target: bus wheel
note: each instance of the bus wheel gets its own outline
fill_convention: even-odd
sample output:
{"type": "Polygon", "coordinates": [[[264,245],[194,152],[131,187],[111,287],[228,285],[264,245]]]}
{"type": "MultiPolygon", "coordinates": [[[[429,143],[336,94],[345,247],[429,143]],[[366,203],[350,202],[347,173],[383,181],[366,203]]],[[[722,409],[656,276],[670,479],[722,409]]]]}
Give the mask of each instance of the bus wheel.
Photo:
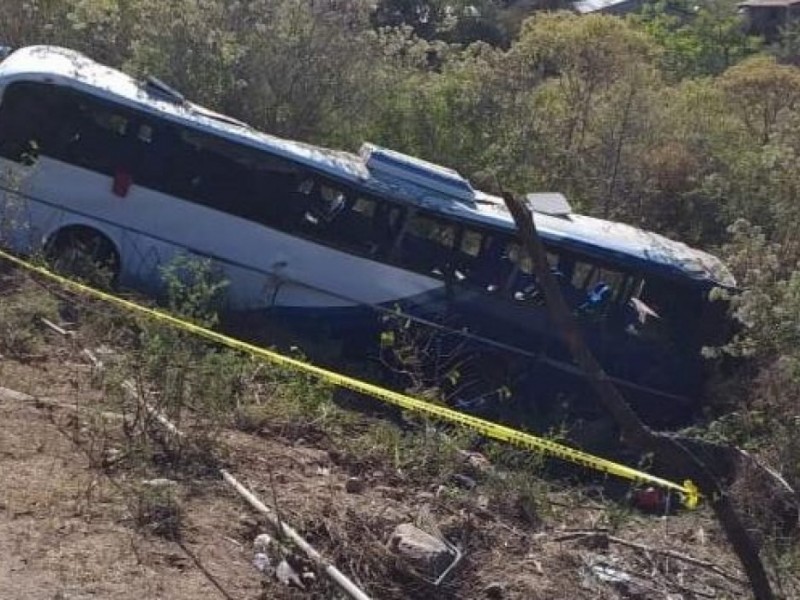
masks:
{"type": "Polygon", "coordinates": [[[119,274],[119,256],[112,242],[104,235],[97,231],[87,227],[70,227],[58,232],[47,244],[45,254],[47,261],[55,271],[87,282],[92,285],[108,288],[112,287],[116,284],[119,274]]]}

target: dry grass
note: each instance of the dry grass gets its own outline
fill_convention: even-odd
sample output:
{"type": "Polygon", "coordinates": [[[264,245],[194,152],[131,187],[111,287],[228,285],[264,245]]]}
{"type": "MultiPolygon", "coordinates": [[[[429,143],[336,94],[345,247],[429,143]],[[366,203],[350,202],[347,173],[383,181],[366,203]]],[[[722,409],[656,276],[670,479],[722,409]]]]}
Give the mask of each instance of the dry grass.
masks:
{"type": "MultiPolygon", "coordinates": [[[[349,403],[313,380],[209,350],[205,345],[155,329],[142,336],[146,324],[131,324],[139,334],[122,333],[120,316],[107,312],[115,326],[100,328],[96,312],[91,329],[78,328],[72,341],[46,331],[47,359],[38,365],[2,362],[0,383],[82,404],[79,412],[55,409],[56,435],[71,451],[47,447],[40,452],[51,462],[33,468],[41,482],[52,481],[53,490],[38,486],[19,469],[17,488],[30,490],[25,495],[2,499],[16,512],[50,497],[84,508],[73,516],[93,533],[92,515],[99,510],[114,522],[114,529],[141,545],[191,544],[220,575],[229,569],[226,585],[243,593],[238,597],[257,597],[260,575],[250,567],[252,539],[264,524],[242,526],[245,508],[213,479],[214,467],[224,464],[341,569],[377,598],[482,598],[488,586],[500,585],[505,598],[609,598],[677,594],[700,598],[709,592],[720,598],[741,596],[744,588],[707,569],[607,541],[609,533],[656,549],[669,548],[712,562],[735,574],[738,568],[706,511],[665,518],[640,515],[603,498],[603,487],[569,486],[543,478],[542,460],[486,443],[480,448],[489,461],[479,466],[466,460],[464,450],[476,449],[476,440],[463,432],[439,429],[398,416],[388,420],[343,408],[349,403]],[[394,526],[411,521],[463,548],[466,559],[443,585],[436,587],[385,549],[394,526]],[[178,423],[186,438],[169,437],[142,406],[122,393],[122,383],[132,379],[146,401],[178,423]],[[70,465],[84,477],[70,479],[71,485],[51,478],[53,456],[81,456],[70,465]],[[80,352],[80,347],[106,348],[101,378],[80,352]],[[631,580],[624,586],[601,578],[602,568],[623,570],[631,580]],[[174,480],[177,486],[156,489],[141,482],[164,477],[174,480]],[[348,493],[347,480],[358,476],[364,489],[348,493]],[[126,418],[109,421],[98,414],[111,409],[126,418]],[[572,530],[590,531],[599,535],[564,537],[572,530]],[[471,477],[472,487],[452,475],[471,477]]],[[[308,596],[270,581],[264,581],[271,598],[308,596]]],[[[118,579],[109,565],[98,559],[98,574],[132,585],[144,572],[118,579]]],[[[331,589],[320,573],[306,592],[325,597],[331,589]]],[[[177,568],[186,570],[191,560],[180,548],[170,551],[177,568]]],[[[37,531],[49,531],[37,512],[27,526],[37,531]]],[[[39,564],[41,578],[31,577],[32,589],[51,590],[42,582],[46,572],[39,564]]],[[[12,445],[35,439],[19,421],[20,435],[12,445]]],[[[49,420],[47,409],[24,408],[28,420],[30,411],[49,420]]],[[[9,547],[9,555],[21,560],[20,553],[9,547]]],[[[6,573],[0,582],[19,581],[6,573]]],[[[24,409],[6,407],[11,415],[24,409]]]]}

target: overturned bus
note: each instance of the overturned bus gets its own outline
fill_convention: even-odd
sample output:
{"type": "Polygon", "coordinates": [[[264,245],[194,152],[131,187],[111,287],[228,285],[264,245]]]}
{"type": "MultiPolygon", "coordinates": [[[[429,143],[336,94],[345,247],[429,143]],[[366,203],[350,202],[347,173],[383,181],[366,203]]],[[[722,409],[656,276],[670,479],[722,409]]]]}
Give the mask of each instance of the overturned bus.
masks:
{"type": "MultiPolygon", "coordinates": [[[[400,320],[450,335],[451,344],[469,348],[474,363],[501,364],[499,380],[516,394],[552,396],[545,388],[567,386],[581,379],[551,322],[529,261],[522,254],[514,224],[501,199],[480,191],[453,170],[366,143],[357,155],[277,138],[195,104],[156,78],[140,81],[64,48],[40,46],[16,50],[0,64],[0,205],[5,246],[24,255],[44,252],[59,264],[80,253],[109,267],[117,284],[157,295],[163,267],[181,253],[210,258],[229,282],[226,309],[313,327],[369,348],[400,320]]],[[[731,275],[715,257],[661,236],[620,223],[575,214],[558,194],[527,196],[563,294],[580,321],[587,340],[607,371],[643,413],[655,417],[691,407],[703,388],[702,346],[718,342],[725,310],[708,299],[713,286],[733,287],[731,275]]],[[[468,405],[484,393],[461,390],[455,400],[468,405]]]]}

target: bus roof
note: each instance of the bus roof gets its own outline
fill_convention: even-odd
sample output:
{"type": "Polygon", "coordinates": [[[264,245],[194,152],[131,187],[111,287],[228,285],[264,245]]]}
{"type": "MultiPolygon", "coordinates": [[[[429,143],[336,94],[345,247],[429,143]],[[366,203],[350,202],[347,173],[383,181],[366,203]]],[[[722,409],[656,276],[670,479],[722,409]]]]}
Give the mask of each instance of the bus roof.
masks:
{"type": "MultiPolygon", "coordinates": [[[[169,98],[168,94],[156,93],[144,83],[114,69],[100,64],[73,50],[52,46],[33,46],[17,50],[0,63],[0,86],[18,80],[59,84],[88,92],[100,97],[154,113],[171,120],[239,142],[304,165],[378,195],[421,206],[462,221],[481,224],[508,231],[515,230],[514,222],[500,198],[478,191],[474,191],[474,202],[422,185],[419,181],[368,168],[364,158],[356,154],[319,147],[270,135],[182,99],[169,98]]],[[[660,235],[620,223],[574,214],[557,216],[535,213],[537,229],[545,240],[558,247],[595,257],[631,270],[660,274],[705,285],[735,286],[735,282],[729,271],[716,257],[660,235]]]]}

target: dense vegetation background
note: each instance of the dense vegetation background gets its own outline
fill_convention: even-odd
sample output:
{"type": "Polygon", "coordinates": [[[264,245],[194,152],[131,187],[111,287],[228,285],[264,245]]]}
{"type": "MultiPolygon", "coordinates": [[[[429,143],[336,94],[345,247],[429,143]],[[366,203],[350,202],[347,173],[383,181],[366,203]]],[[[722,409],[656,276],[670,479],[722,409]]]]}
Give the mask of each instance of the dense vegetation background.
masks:
{"type": "Polygon", "coordinates": [[[564,192],[581,211],[643,226],[722,254],[734,270],[743,290],[731,306],[746,327],[724,351],[745,356],[735,375],[714,385],[706,435],[722,436],[762,455],[797,487],[800,482],[800,223],[800,71],[794,64],[800,51],[798,28],[789,28],[771,44],[747,35],[732,0],[648,4],[638,15],[622,18],[600,15],[580,16],[561,10],[560,1],[437,0],[8,0],[0,3],[0,41],[9,44],[54,43],[76,48],[99,60],[138,74],[153,73],[199,101],[275,134],[352,149],[366,139],[457,168],[487,189],[501,184],[516,191],[553,190],[564,192]]]}

